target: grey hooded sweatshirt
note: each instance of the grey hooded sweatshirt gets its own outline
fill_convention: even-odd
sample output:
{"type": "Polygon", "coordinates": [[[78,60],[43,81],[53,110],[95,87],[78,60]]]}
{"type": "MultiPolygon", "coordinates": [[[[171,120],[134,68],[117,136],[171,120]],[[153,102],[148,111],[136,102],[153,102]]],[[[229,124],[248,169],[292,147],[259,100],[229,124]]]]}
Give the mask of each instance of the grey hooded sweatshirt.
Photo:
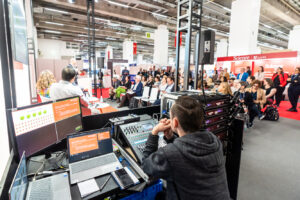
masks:
{"type": "Polygon", "coordinates": [[[162,148],[158,148],[158,141],[159,137],[155,135],[149,135],[144,153],[144,160],[142,164],[142,167],[145,173],[154,178],[161,178],[167,180],[167,200],[230,200],[227,183],[222,145],[216,136],[205,130],[201,130],[197,132],[188,134],[182,137],[172,139],[167,141],[169,144],[162,148]]]}

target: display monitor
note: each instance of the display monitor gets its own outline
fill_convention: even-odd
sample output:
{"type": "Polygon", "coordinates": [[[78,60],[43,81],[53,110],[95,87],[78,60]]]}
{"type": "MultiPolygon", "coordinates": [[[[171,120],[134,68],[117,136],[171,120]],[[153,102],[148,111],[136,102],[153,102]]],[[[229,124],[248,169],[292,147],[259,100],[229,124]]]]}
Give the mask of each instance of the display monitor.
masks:
{"type": "Polygon", "coordinates": [[[27,107],[13,109],[11,113],[16,140],[18,152],[20,158],[24,150],[26,153],[26,158],[50,146],[59,142],[65,138],[70,134],[80,131],[82,128],[82,119],[81,114],[80,101],[79,97],[70,98],[41,104],[34,105],[27,107]]]}

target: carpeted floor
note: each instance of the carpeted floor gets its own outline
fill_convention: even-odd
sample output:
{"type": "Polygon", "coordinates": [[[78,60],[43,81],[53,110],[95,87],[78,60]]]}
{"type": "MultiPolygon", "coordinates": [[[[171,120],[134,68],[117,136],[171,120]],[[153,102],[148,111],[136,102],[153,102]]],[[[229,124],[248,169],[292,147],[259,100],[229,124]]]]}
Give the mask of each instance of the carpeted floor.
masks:
{"type": "MultiPolygon", "coordinates": [[[[300,120],[300,108],[296,108],[298,109],[298,112],[290,112],[286,110],[292,107],[291,106],[291,105],[289,101],[282,101],[279,107],[278,108],[279,113],[280,117],[292,119],[296,120],[300,120]]],[[[299,103],[298,106],[300,105],[299,103]]]]}

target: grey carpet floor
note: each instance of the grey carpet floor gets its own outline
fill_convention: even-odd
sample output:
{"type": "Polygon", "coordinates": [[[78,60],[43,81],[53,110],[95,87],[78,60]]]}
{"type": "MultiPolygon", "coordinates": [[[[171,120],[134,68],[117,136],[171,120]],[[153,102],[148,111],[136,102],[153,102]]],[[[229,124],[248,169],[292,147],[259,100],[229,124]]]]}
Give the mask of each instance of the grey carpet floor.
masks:
{"type": "Polygon", "coordinates": [[[279,122],[263,121],[255,121],[254,127],[244,131],[244,149],[242,153],[240,173],[238,193],[238,200],[300,200],[300,121],[293,120],[284,118],[280,118],[279,122]]]}

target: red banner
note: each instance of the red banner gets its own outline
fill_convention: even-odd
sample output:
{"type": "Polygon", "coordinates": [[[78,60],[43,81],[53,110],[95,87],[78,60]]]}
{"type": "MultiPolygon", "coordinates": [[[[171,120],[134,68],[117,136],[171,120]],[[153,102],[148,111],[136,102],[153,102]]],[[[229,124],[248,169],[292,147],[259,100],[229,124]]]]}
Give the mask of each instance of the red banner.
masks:
{"type": "Polygon", "coordinates": [[[136,55],[137,53],[137,43],[133,43],[133,55],[136,55]]]}
{"type": "Polygon", "coordinates": [[[217,58],[217,61],[237,61],[254,60],[270,59],[281,58],[290,58],[297,57],[298,52],[296,51],[292,51],[290,52],[284,52],[276,53],[258,54],[248,55],[240,56],[222,57],[217,58]]]}
{"type": "MultiPolygon", "coordinates": [[[[182,44],[182,32],[180,32],[180,35],[179,46],[183,45],[182,44]]],[[[175,36],[175,46],[176,48],[177,35],[177,31],[176,29],[175,36]]]]}

